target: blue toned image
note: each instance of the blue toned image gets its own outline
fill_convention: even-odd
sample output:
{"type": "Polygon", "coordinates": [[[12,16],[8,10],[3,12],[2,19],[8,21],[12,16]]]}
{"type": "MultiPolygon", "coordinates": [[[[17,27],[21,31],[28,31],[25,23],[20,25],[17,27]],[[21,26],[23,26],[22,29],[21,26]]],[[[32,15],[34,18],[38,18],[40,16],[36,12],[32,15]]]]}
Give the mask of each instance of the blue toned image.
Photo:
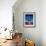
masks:
{"type": "Polygon", "coordinates": [[[33,14],[26,14],[25,16],[25,20],[30,21],[34,20],[33,19],[33,14]]]}
{"type": "Polygon", "coordinates": [[[28,25],[33,25],[33,14],[25,14],[25,24],[28,25]]]}

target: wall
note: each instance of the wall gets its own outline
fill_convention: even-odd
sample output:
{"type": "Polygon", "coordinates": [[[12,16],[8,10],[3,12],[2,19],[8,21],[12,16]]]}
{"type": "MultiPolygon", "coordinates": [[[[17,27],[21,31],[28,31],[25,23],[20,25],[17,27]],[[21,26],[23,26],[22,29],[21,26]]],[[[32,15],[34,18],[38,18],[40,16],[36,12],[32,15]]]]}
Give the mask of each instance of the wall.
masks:
{"type": "Polygon", "coordinates": [[[12,14],[12,7],[16,1],[16,0],[0,0],[0,32],[2,32],[0,35],[0,38],[5,38],[5,34],[7,36],[7,35],[10,35],[10,34],[8,30],[7,32],[3,31],[4,29],[1,29],[2,26],[3,28],[5,27],[11,30],[12,29],[12,23],[14,22],[12,21],[12,16],[13,14],[12,14]],[[2,31],[3,31],[3,32],[2,31]]]}
{"type": "Polygon", "coordinates": [[[33,40],[35,42],[36,46],[41,46],[41,36],[40,31],[41,33],[40,28],[40,23],[41,19],[40,21],[41,9],[41,1],[39,0],[23,0],[22,2],[20,1],[19,3],[19,1],[16,3],[15,4],[13,7],[14,21],[15,19],[14,25],[15,23],[15,28],[19,31],[17,32],[22,32],[23,34],[23,36],[26,40],[26,38],[29,39],[33,40]],[[36,12],[36,27],[34,28],[24,28],[23,25],[23,12],[36,12]],[[21,3],[20,4],[20,2],[21,2],[21,3]]]}
{"type": "Polygon", "coordinates": [[[46,46],[46,0],[42,0],[41,3],[41,20],[40,18],[41,22],[40,26],[41,24],[41,36],[42,40],[41,38],[42,42],[42,46],[46,46]]]}
{"type": "Polygon", "coordinates": [[[12,8],[13,4],[17,1],[15,0],[0,0],[0,27],[6,27],[10,29],[12,29],[12,8]]]}

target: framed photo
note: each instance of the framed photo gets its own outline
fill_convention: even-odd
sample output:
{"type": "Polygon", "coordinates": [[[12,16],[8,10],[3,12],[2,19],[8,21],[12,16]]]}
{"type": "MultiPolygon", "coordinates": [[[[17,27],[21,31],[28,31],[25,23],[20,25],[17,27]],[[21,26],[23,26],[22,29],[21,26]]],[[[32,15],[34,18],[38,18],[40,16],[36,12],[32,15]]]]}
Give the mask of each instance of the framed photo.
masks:
{"type": "Polygon", "coordinates": [[[23,19],[23,23],[24,27],[36,27],[36,13],[34,12],[24,12],[24,14],[22,15],[24,15],[23,19]]]}

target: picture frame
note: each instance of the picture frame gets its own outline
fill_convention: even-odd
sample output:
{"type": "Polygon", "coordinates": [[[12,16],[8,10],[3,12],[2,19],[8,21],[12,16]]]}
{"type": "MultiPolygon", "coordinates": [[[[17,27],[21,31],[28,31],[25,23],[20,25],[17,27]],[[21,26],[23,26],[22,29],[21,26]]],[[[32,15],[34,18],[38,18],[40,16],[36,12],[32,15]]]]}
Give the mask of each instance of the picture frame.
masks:
{"type": "Polygon", "coordinates": [[[36,12],[24,12],[23,15],[23,26],[29,28],[37,27],[36,26],[36,12]]]}

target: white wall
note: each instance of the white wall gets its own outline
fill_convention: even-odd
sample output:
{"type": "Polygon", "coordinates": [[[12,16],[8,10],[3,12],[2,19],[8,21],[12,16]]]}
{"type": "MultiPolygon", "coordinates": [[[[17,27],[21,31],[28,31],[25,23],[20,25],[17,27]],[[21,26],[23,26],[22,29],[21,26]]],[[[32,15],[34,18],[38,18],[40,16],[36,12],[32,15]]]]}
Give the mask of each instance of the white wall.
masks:
{"type": "Polygon", "coordinates": [[[42,42],[42,46],[46,46],[46,0],[42,0],[41,3],[41,20],[40,18],[41,22],[41,34],[42,42]]]}
{"type": "Polygon", "coordinates": [[[12,7],[16,1],[17,0],[0,0],[0,27],[8,27],[6,28],[12,29],[12,7]]]}
{"type": "MultiPolygon", "coordinates": [[[[5,27],[11,30],[12,28],[12,22],[13,24],[12,18],[12,14],[13,16],[12,11],[12,7],[16,1],[17,0],[0,0],[0,28],[3,27],[4,28],[5,27]]],[[[5,32],[4,30],[3,33],[0,34],[0,38],[6,38],[4,37],[9,35],[10,37],[10,35],[9,31],[5,32]]],[[[0,32],[2,32],[2,29],[0,29],[0,32]]],[[[8,36],[7,38],[9,38],[8,36]]]]}
{"type": "Polygon", "coordinates": [[[39,0],[23,0],[22,4],[21,2],[20,4],[18,0],[18,3],[17,3],[13,6],[13,10],[15,22],[14,21],[15,25],[15,28],[19,31],[17,32],[22,32],[25,38],[30,39],[34,41],[35,41],[36,46],[41,46],[41,36],[40,31],[41,33],[40,27],[40,23],[41,19],[40,21],[41,9],[41,1],[39,0]],[[34,28],[24,28],[23,25],[23,12],[36,12],[36,27],[34,28]],[[16,6],[16,4],[17,4],[17,5],[16,6]]]}

